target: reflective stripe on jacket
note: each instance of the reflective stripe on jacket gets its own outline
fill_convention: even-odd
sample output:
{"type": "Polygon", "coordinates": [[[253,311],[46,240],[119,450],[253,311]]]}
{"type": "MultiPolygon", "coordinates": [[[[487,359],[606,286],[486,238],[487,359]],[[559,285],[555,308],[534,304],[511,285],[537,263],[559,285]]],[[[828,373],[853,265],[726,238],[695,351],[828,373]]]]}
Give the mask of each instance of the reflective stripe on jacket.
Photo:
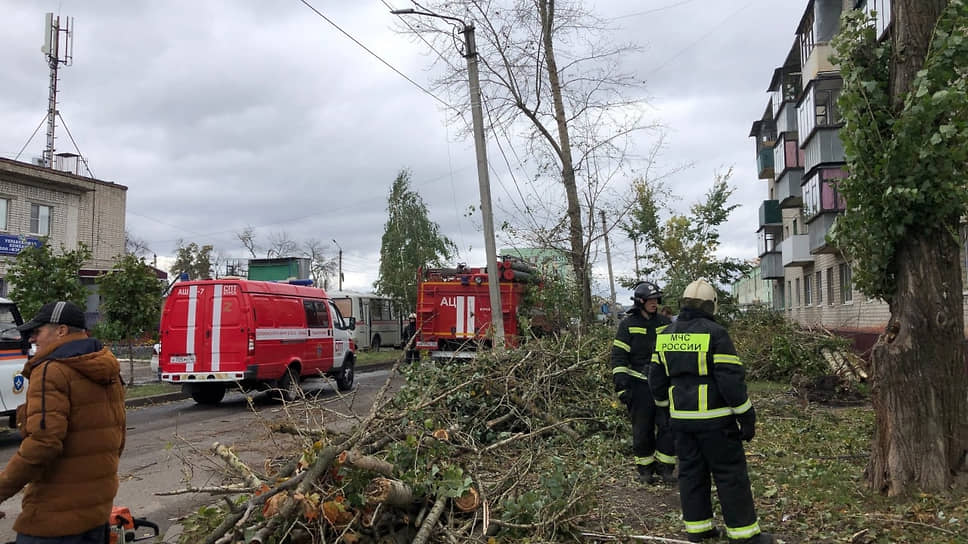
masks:
{"type": "Polygon", "coordinates": [[[687,430],[712,429],[734,424],[735,414],[747,412],[751,406],[747,394],[744,367],[726,330],[703,312],[685,310],[678,320],[658,335],[649,375],[650,386],[658,406],[669,406],[673,428],[687,430]]]}
{"type": "Polygon", "coordinates": [[[667,317],[657,314],[646,320],[636,308],[634,313],[630,313],[619,325],[611,350],[611,362],[616,391],[625,389],[629,379],[633,378],[643,380],[648,380],[649,365],[651,361],[657,335],[671,322],[667,317]]]}

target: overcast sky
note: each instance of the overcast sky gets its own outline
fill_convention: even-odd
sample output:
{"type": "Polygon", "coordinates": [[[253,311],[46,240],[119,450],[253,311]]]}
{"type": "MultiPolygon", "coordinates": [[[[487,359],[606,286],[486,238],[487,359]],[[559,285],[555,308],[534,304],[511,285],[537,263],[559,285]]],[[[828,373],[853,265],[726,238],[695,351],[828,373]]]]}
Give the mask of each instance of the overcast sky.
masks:
{"type": "MultiPolygon", "coordinates": [[[[250,225],[263,246],[283,232],[296,241],[314,238],[327,244],[332,255],[342,246],[346,289],[370,290],[376,275],[389,185],[401,168],[408,168],[434,222],[461,248],[459,260],[478,267],[484,264],[480,216],[466,211],[480,202],[473,146],[438,103],[297,0],[269,1],[0,0],[0,156],[14,158],[46,116],[49,72],[42,52],[44,14],[50,11],[75,18],[73,65],[60,69],[59,111],[95,177],[128,186],[126,228],[160,257],[172,255],[178,239],[213,244],[222,257],[248,257],[235,234],[250,225]]],[[[667,127],[660,169],[692,164],[667,180],[684,211],[709,189],[715,173],[733,167],[734,202],[741,205],[723,231],[723,254],[746,259],[756,258],[757,209],[766,196],[766,181],[756,179],[754,145],[748,135],[751,123],[763,113],[770,77],[791,47],[804,0],[600,0],[585,5],[612,23],[616,42],[635,42],[643,48],[622,61],[644,85],[649,119],[667,127]]],[[[426,45],[394,31],[395,19],[380,0],[309,0],[314,7],[388,63],[424,87],[430,86],[432,57],[426,45]]],[[[500,225],[514,209],[512,181],[492,139],[489,144],[496,225],[500,225]]],[[[611,240],[615,275],[632,275],[632,244],[616,235],[611,240]]],[[[41,127],[19,159],[28,162],[42,154],[46,131],[41,127]]],[[[595,292],[608,292],[603,252],[598,255],[595,292]]],[[[75,151],[65,129],[58,126],[57,151],[75,151]]],[[[642,134],[639,146],[643,153],[655,137],[642,134]]],[[[402,0],[387,0],[393,7],[410,7],[402,0]]],[[[616,181],[619,192],[632,179],[616,181]]]]}

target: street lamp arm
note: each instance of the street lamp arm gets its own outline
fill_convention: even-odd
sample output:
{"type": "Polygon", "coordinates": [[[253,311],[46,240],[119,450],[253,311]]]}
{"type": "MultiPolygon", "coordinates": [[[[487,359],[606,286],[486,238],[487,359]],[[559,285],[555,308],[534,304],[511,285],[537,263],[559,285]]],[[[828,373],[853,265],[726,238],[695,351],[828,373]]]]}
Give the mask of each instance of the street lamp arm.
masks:
{"type": "Polygon", "coordinates": [[[469,25],[461,19],[457,17],[439,14],[428,11],[418,10],[411,8],[406,8],[402,9],[391,10],[390,13],[396,15],[420,15],[438,18],[459,23],[462,28],[466,29],[469,25]]]}

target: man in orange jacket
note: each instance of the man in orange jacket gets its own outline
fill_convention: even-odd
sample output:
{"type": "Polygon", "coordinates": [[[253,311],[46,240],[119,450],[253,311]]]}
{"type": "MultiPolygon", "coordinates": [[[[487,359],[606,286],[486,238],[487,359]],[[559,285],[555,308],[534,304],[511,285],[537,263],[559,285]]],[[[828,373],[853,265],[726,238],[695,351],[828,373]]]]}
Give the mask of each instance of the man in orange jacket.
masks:
{"type": "Polygon", "coordinates": [[[117,472],[125,437],[124,392],[120,377],[120,364],[109,349],[87,334],[83,310],[70,302],[61,301],[45,304],[33,319],[17,328],[37,347],[36,354],[27,361],[22,373],[29,380],[26,401],[17,411],[17,425],[25,439],[0,475],[0,503],[24,488],[23,509],[14,524],[18,544],[61,543],[102,543],[107,541],[108,521],[119,484],[117,472]]]}

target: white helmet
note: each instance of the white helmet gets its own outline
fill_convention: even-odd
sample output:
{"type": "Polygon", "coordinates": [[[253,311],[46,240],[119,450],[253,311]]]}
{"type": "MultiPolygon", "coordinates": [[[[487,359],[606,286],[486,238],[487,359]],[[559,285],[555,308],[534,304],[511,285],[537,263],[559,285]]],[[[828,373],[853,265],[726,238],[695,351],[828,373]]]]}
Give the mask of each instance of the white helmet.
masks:
{"type": "Polygon", "coordinates": [[[714,287],[703,279],[698,279],[689,284],[684,291],[680,303],[682,307],[692,308],[701,310],[711,315],[715,314],[717,310],[717,293],[714,287]]]}

